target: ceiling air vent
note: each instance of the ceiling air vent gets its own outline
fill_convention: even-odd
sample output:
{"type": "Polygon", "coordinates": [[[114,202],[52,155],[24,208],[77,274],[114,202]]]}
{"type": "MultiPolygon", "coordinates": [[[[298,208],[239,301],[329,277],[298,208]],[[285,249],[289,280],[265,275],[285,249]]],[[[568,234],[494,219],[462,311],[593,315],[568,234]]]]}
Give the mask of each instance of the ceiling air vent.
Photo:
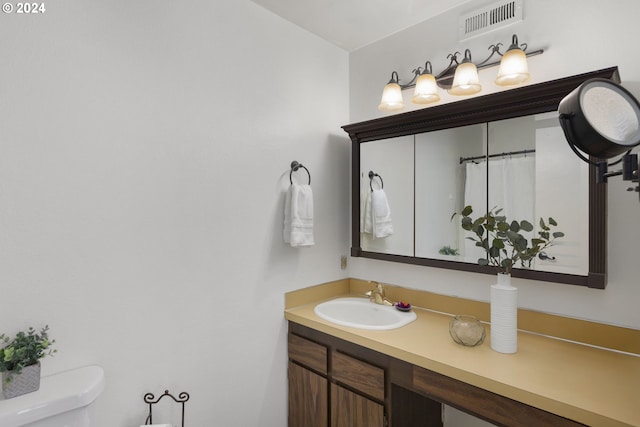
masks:
{"type": "Polygon", "coordinates": [[[523,0],[511,0],[509,1],[500,1],[476,10],[464,15],[459,18],[459,40],[470,38],[516,22],[522,21],[523,17],[523,0]]]}

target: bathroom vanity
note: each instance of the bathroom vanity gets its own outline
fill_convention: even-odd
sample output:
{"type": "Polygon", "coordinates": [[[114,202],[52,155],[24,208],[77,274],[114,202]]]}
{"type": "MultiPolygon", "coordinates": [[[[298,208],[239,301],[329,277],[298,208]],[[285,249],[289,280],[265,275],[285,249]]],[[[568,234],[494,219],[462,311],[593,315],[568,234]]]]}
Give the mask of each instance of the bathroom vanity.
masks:
{"type": "MultiPolygon", "coordinates": [[[[285,316],[289,323],[289,354],[290,426],[442,426],[441,410],[443,403],[500,426],[640,426],[640,331],[518,309],[518,353],[505,355],[491,350],[488,336],[482,346],[470,348],[455,344],[447,331],[452,314],[467,314],[489,322],[489,304],[412,291],[399,290],[394,300],[411,301],[418,316],[414,322],[393,331],[372,331],[341,326],[317,316],[313,309],[318,303],[338,297],[364,295],[366,283],[352,279],[288,294],[285,316]],[[433,303],[448,298],[447,304],[433,303]]],[[[495,275],[495,269],[477,264],[476,248],[465,244],[465,234],[451,216],[468,205],[483,213],[498,205],[507,212],[506,200],[515,200],[514,195],[499,185],[503,179],[490,180],[497,159],[515,169],[525,169],[517,156],[535,156],[535,173],[526,175],[536,189],[514,205],[526,207],[531,219],[554,217],[568,237],[547,256],[536,258],[530,268],[513,268],[512,277],[605,289],[607,276],[606,186],[597,184],[595,168],[579,160],[567,145],[559,124],[557,108],[560,101],[579,85],[592,78],[620,81],[617,67],[612,67],[459,101],[343,126],[352,141],[352,256],[495,275]],[[375,240],[361,230],[363,202],[376,185],[393,197],[394,235],[375,240]]]]}
{"type": "MultiPolygon", "coordinates": [[[[418,316],[416,321],[398,329],[386,331],[370,331],[335,325],[316,316],[313,309],[317,303],[340,296],[360,294],[362,281],[346,280],[298,291],[287,296],[285,316],[289,322],[288,345],[289,367],[289,426],[363,426],[442,426],[441,411],[444,403],[497,425],[510,426],[640,426],[640,397],[634,392],[640,378],[640,357],[634,354],[593,347],[532,333],[520,332],[518,354],[508,355],[492,352],[488,343],[472,348],[455,344],[447,332],[451,316],[431,310],[414,308],[418,316]]],[[[608,329],[605,335],[617,335],[622,341],[637,340],[640,331],[608,329]]],[[[459,309],[469,312],[483,304],[460,300],[459,309]]]]}

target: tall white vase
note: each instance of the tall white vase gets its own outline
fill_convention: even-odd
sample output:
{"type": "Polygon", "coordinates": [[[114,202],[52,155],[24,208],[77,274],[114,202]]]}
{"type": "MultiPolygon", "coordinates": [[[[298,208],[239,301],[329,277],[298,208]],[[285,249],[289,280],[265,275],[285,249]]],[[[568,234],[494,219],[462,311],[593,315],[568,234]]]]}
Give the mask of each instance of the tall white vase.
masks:
{"type": "Polygon", "coordinates": [[[498,273],[497,276],[497,283],[491,286],[491,348],[495,351],[508,354],[517,352],[517,311],[518,307],[517,300],[517,288],[511,286],[511,275],[498,273]]]}

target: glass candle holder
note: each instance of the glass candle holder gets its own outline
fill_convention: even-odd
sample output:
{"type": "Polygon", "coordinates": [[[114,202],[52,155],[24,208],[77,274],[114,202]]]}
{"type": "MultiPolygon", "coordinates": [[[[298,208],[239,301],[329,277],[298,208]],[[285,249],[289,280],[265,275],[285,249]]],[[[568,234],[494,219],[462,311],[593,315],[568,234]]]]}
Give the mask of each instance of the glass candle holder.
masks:
{"type": "Polygon", "coordinates": [[[472,316],[462,315],[456,315],[451,321],[449,325],[449,331],[452,338],[456,343],[466,346],[473,347],[482,344],[485,338],[486,334],[484,326],[478,319],[472,316]]]}

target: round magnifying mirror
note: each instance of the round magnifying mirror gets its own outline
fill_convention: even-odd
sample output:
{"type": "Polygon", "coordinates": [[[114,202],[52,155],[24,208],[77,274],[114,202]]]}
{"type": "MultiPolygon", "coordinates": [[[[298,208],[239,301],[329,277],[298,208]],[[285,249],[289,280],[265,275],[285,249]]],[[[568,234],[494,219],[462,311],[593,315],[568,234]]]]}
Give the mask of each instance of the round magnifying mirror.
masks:
{"type": "Polygon", "coordinates": [[[560,122],[570,145],[591,156],[602,159],[607,159],[623,153],[640,144],[640,105],[633,95],[621,86],[609,80],[603,79],[592,79],[585,82],[566,96],[559,104],[560,122]]]}

